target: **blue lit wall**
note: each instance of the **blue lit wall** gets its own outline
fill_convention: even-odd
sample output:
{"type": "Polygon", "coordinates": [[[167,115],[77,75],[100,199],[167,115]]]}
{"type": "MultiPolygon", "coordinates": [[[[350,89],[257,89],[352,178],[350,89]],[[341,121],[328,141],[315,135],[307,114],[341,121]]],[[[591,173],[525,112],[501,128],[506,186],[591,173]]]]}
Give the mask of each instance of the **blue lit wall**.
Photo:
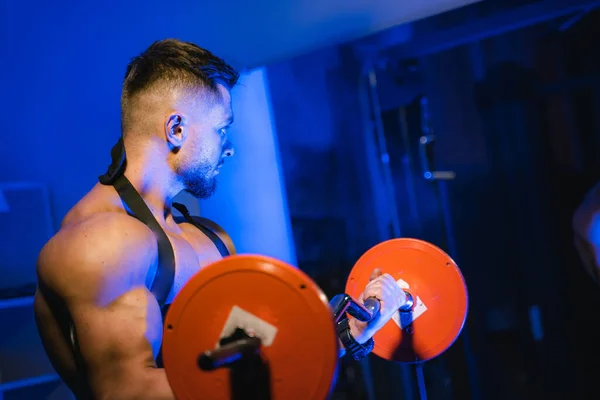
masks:
{"type": "Polygon", "coordinates": [[[232,92],[234,113],[236,121],[230,132],[230,139],[235,147],[235,156],[227,160],[220,174],[217,193],[210,199],[201,202],[200,207],[202,215],[215,220],[231,235],[239,253],[256,253],[273,256],[296,266],[296,257],[292,238],[285,184],[281,165],[278,141],[273,122],[266,69],[261,68],[249,72],[242,77],[239,86],[232,92]]]}
{"type": "MultiPolygon", "coordinates": [[[[52,203],[52,213],[56,227],[66,213],[96,182],[97,176],[104,172],[109,161],[110,149],[119,136],[119,99],[121,82],[128,60],[158,38],[173,37],[189,40],[196,38],[196,25],[161,22],[162,13],[150,8],[117,10],[106,6],[105,11],[83,9],[81,5],[58,4],[42,12],[33,8],[24,20],[21,6],[15,3],[3,3],[4,11],[1,47],[3,77],[1,91],[3,95],[2,115],[4,121],[12,121],[13,128],[3,130],[4,144],[0,149],[0,158],[5,167],[0,169],[0,181],[39,181],[49,186],[52,203]],[[145,18],[145,23],[132,25],[137,18],[145,18]]],[[[251,172],[247,165],[240,166],[241,159],[247,162],[259,152],[270,151],[269,157],[262,153],[260,170],[250,177],[259,182],[262,178],[261,171],[274,174],[269,187],[240,184],[234,195],[249,198],[242,190],[258,194],[256,201],[231,204],[208,202],[205,208],[212,218],[221,223],[220,212],[224,215],[227,227],[237,240],[240,251],[267,252],[293,262],[293,252],[287,247],[285,222],[286,213],[283,207],[281,182],[277,177],[278,165],[263,72],[251,72],[245,86],[238,89],[235,101],[236,121],[234,135],[239,156],[225,168],[219,184],[223,190],[219,198],[228,197],[231,184],[225,181],[232,178],[236,185],[245,178],[226,170],[230,167],[251,172]],[[254,231],[253,245],[246,245],[244,239],[253,227],[273,228],[269,224],[280,224],[282,241],[264,240],[254,231]],[[261,219],[261,224],[238,226],[229,220],[232,215],[253,215],[261,219]],[[275,216],[267,216],[253,208],[266,206],[278,210],[275,216]],[[273,201],[279,205],[273,208],[273,201]]]]}

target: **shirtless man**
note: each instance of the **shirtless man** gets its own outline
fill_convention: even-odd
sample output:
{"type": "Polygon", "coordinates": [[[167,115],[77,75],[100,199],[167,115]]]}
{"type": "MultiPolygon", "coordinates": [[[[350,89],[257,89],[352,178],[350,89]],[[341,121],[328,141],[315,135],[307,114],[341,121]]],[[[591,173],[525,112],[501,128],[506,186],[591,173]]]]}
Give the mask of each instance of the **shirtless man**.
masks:
{"type": "MultiPolygon", "coordinates": [[[[117,400],[142,399],[175,399],[161,364],[160,351],[165,310],[181,288],[200,268],[235,252],[232,242],[219,226],[208,220],[191,217],[179,206],[186,220],[176,220],[172,213],[172,198],[184,189],[198,198],[208,198],[215,191],[215,178],[225,159],[233,155],[233,148],[227,137],[227,130],[233,121],[230,91],[237,83],[238,74],[222,60],[193,44],[170,39],[153,43],[143,54],[132,60],[127,69],[122,92],[122,137],[113,149],[111,166],[94,187],[67,214],[58,233],[45,245],[38,258],[38,288],[34,303],[37,325],[47,353],[55,369],[78,398],[117,400]]],[[[372,335],[388,321],[404,300],[404,294],[390,276],[375,269],[362,297],[375,297],[381,300],[381,315],[369,324],[351,323],[350,330],[357,343],[368,343],[372,335]]],[[[309,320],[305,329],[311,329],[309,320]]]]}

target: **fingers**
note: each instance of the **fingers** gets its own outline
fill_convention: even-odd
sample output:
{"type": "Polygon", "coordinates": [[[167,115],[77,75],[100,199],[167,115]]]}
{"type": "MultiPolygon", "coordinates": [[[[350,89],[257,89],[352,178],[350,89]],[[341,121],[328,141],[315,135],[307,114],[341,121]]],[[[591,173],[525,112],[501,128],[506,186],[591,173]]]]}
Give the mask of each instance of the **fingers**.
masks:
{"type": "Polygon", "coordinates": [[[357,299],[357,301],[361,304],[363,304],[365,299],[364,295],[364,291],[363,293],[361,293],[357,299]]]}
{"type": "Polygon", "coordinates": [[[363,298],[374,297],[378,298],[382,301],[384,296],[397,296],[402,291],[398,285],[391,275],[387,274],[383,274],[368,283],[363,294],[363,298]]]}
{"type": "Polygon", "coordinates": [[[383,285],[383,286],[388,288],[391,289],[399,288],[396,281],[394,279],[390,274],[384,274],[380,271],[377,269],[380,273],[381,274],[374,279],[369,281],[368,285],[367,283],[367,288],[375,285],[379,286],[383,285]]]}
{"type": "Polygon", "coordinates": [[[380,268],[375,268],[370,275],[369,281],[364,291],[356,300],[363,304],[366,298],[372,297],[377,298],[382,303],[388,303],[387,306],[396,308],[405,303],[405,295],[403,291],[392,276],[389,274],[384,274],[380,268]]]}
{"type": "Polygon", "coordinates": [[[371,281],[370,281],[359,299],[361,303],[366,299],[370,297],[374,297],[381,301],[382,309],[396,309],[404,303],[406,299],[403,291],[391,275],[387,274],[383,274],[371,281]]]}
{"type": "Polygon", "coordinates": [[[380,276],[384,274],[382,272],[379,268],[375,268],[372,272],[370,276],[369,281],[373,281],[374,280],[380,276]]]}

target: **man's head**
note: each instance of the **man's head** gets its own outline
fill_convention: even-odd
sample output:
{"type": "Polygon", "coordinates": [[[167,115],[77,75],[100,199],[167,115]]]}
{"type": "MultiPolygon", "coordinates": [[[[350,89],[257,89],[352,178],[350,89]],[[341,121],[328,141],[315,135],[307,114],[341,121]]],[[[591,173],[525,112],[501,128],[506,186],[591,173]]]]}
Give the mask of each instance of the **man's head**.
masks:
{"type": "Polygon", "coordinates": [[[152,141],[166,148],[167,160],[186,190],[198,198],[208,198],[215,191],[215,177],[224,158],[233,155],[233,148],[227,138],[227,129],[233,121],[230,90],[236,85],[239,75],[232,67],[208,51],[194,44],[173,39],[167,39],[154,43],[143,53],[132,60],[128,66],[124,80],[121,100],[122,130],[127,144],[133,146],[142,146],[152,141]]]}

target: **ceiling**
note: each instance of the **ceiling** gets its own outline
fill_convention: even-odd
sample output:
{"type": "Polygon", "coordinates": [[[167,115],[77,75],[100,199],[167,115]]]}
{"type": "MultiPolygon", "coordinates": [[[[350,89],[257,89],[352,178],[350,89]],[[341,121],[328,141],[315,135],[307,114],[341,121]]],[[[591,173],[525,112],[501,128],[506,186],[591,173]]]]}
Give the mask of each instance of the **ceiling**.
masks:
{"type": "Polygon", "coordinates": [[[351,41],[405,23],[437,14],[475,2],[480,0],[407,0],[401,1],[379,0],[261,0],[180,1],[142,0],[88,2],[80,2],[73,0],[62,0],[49,6],[37,6],[32,2],[0,1],[0,47],[23,53],[29,52],[22,46],[45,47],[45,52],[70,46],[69,51],[92,54],[130,54],[141,50],[154,40],[166,37],[175,37],[193,41],[229,59],[239,67],[252,68],[312,51],[327,46],[351,41]],[[85,48],[94,47],[94,51],[85,48]]]}
{"type": "Polygon", "coordinates": [[[294,1],[257,0],[244,3],[240,1],[235,7],[231,6],[232,1],[213,2],[209,7],[211,15],[227,15],[226,19],[218,23],[233,34],[210,38],[211,26],[198,30],[198,38],[209,44],[213,42],[239,62],[250,67],[284,59],[315,50],[322,47],[346,42],[370,35],[388,28],[441,13],[479,1],[475,0],[407,0],[401,1],[379,0],[298,0],[294,1]]]}

